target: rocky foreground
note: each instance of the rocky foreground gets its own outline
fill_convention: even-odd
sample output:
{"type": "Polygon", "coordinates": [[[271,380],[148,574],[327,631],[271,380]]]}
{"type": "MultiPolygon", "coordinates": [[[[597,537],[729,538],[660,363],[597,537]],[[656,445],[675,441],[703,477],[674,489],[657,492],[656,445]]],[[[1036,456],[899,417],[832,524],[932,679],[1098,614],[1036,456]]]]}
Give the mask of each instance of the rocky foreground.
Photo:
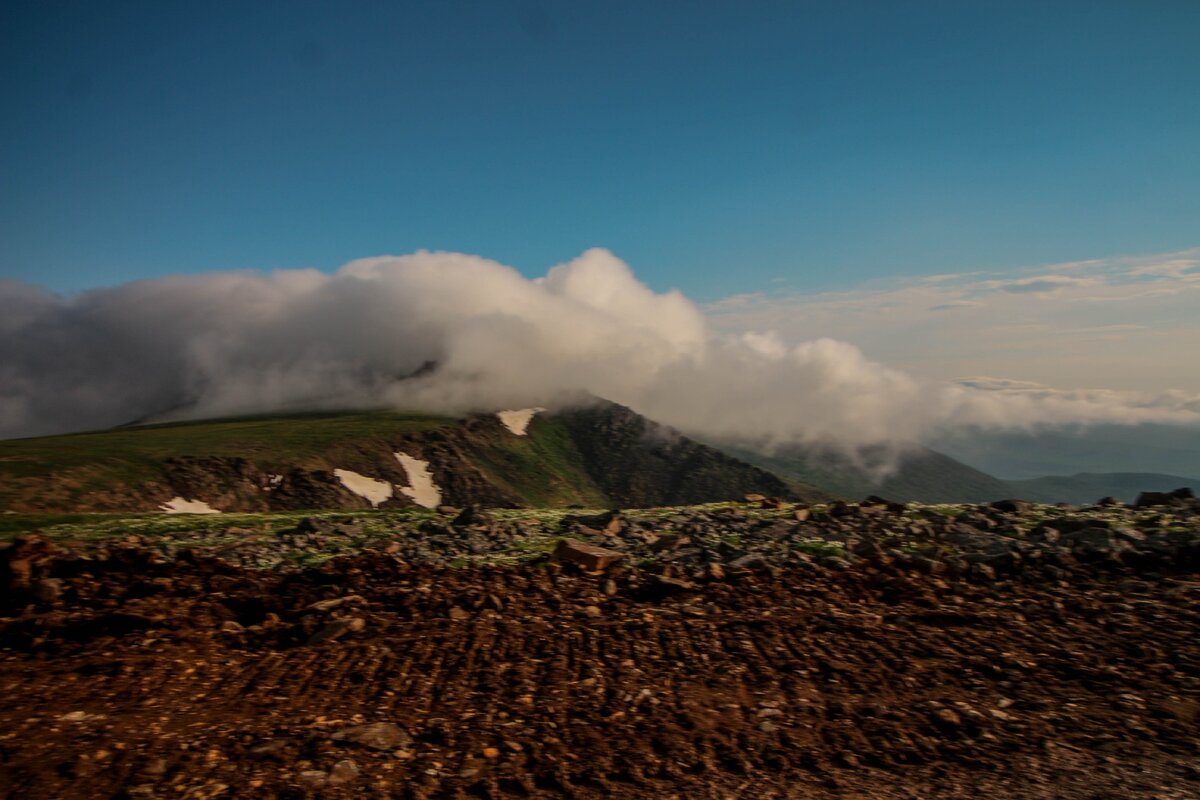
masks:
{"type": "Polygon", "coordinates": [[[1200,787],[1200,502],[1183,493],[1144,496],[1137,506],[1046,507],[1010,501],[984,506],[903,506],[880,500],[807,507],[770,501],[638,512],[535,514],[464,511],[404,521],[306,519],[287,528],[55,543],[37,536],[18,539],[0,557],[0,788],[6,797],[266,797],[1089,798],[1197,798],[1200,787]]]}

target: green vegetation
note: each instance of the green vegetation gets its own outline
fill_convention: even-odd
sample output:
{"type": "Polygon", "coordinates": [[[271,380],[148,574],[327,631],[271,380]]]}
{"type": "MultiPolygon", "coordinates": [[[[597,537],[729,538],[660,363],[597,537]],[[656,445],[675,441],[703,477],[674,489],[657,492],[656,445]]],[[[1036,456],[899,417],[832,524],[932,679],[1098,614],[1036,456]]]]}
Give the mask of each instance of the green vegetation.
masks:
{"type": "Polygon", "coordinates": [[[585,469],[582,458],[564,425],[557,419],[538,415],[531,422],[526,436],[508,436],[494,440],[474,454],[476,463],[490,481],[537,507],[559,507],[569,505],[604,507],[611,505],[611,501],[596,485],[585,469]]]}
{"type": "Polygon", "coordinates": [[[819,540],[809,540],[811,541],[798,542],[791,544],[792,549],[815,556],[824,556],[845,558],[848,554],[845,548],[831,543],[819,540]]]}
{"type": "Polygon", "coordinates": [[[354,413],[331,412],[278,415],[125,427],[96,432],[0,441],[0,508],[12,507],[14,501],[31,492],[52,493],[59,507],[79,506],[84,499],[123,490],[127,492],[162,478],[162,462],[177,456],[241,456],[267,472],[293,466],[330,468],[352,459],[365,448],[385,446],[389,438],[445,426],[459,425],[458,421],[444,417],[383,411],[354,413]]]}

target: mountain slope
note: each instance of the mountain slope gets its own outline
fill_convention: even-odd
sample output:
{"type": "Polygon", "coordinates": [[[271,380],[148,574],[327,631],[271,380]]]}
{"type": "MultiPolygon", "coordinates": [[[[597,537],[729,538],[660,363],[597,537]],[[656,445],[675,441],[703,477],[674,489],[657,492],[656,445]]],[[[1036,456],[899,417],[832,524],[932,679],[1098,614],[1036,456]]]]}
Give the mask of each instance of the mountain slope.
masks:
{"type": "Polygon", "coordinates": [[[742,446],[722,446],[726,452],[784,477],[810,484],[822,490],[851,499],[856,499],[875,494],[900,502],[912,501],[934,503],[984,502],[1010,496],[1013,490],[1007,483],[940,453],[915,445],[897,454],[882,447],[860,449],[854,458],[833,447],[793,445],[774,449],[767,454],[742,446]]]}
{"type": "Polygon", "coordinates": [[[1026,480],[1011,480],[1006,482],[1013,487],[1014,496],[1038,502],[1066,502],[1076,504],[1093,503],[1103,497],[1110,496],[1131,504],[1142,491],[1169,491],[1183,487],[1191,488],[1195,493],[1200,493],[1200,479],[1153,473],[1079,473],[1071,476],[1049,476],[1026,480]]]}
{"type": "Polygon", "coordinates": [[[298,414],[128,427],[91,433],[0,442],[0,511],[156,510],[178,498],[205,503],[214,509],[252,511],[412,505],[422,479],[432,488],[435,502],[492,506],[627,506],[680,504],[739,498],[746,492],[796,496],[789,485],[770,474],[690,440],[614,404],[599,401],[574,410],[536,414],[522,435],[509,430],[493,413],[459,419],[388,411],[298,414]]]}

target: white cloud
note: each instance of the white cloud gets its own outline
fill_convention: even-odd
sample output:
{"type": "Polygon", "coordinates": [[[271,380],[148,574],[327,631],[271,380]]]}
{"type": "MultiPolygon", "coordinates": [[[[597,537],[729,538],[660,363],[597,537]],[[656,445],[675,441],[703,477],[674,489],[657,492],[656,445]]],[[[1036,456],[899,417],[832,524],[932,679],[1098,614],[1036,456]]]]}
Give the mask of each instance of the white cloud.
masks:
{"type": "Polygon", "coordinates": [[[389,405],[443,411],[491,410],[551,405],[557,395],[583,389],[690,432],[774,441],[832,439],[850,444],[911,440],[940,425],[1020,426],[1072,422],[1195,421],[1200,415],[1190,394],[1061,393],[1029,385],[939,381],[980,372],[1057,385],[1108,385],[1122,359],[1157,372],[1147,384],[1200,392],[1168,377],[1196,376],[1183,343],[1197,332],[1193,301],[1186,314],[1180,295],[1126,301],[1101,317],[1083,300],[1148,291],[1176,275],[1122,281],[1102,265],[1088,266],[1086,280],[1061,281],[1053,303],[1030,303],[1027,295],[995,290],[996,284],[1061,274],[1052,268],[1017,276],[962,275],[810,297],[749,294],[699,308],[678,292],[654,293],[610,252],[597,248],[531,281],[506,265],[469,255],[430,252],[353,261],[331,275],[310,270],[222,273],[141,281],[65,299],[26,285],[0,282],[0,322],[0,432],[9,436],[113,425],[156,414],[199,417],[297,408],[389,405]],[[439,363],[436,371],[407,379],[429,360],[439,363]],[[1123,353],[1129,340],[1137,343],[1137,354],[1123,353]],[[1070,380],[1081,368],[1089,380],[1070,380]]]}

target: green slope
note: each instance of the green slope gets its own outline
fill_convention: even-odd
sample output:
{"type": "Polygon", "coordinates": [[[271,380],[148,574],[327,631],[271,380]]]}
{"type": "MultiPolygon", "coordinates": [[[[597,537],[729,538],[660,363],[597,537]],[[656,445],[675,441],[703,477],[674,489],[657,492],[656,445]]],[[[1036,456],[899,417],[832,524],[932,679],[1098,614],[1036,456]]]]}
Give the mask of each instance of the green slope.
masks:
{"type": "Polygon", "coordinates": [[[803,482],[835,495],[856,500],[874,494],[899,502],[956,503],[984,502],[1011,496],[1013,490],[1007,483],[932,450],[914,446],[896,458],[881,448],[862,448],[854,460],[835,448],[797,445],[778,448],[765,453],[743,446],[723,445],[722,449],[734,456],[759,466],[785,478],[803,482]],[[890,472],[883,469],[884,463],[892,463],[890,472]]]}
{"type": "Polygon", "coordinates": [[[136,493],[138,487],[162,481],[164,461],[179,457],[241,457],[267,472],[276,472],[292,466],[322,467],[364,446],[379,445],[396,436],[460,423],[450,418],[380,411],[360,413],[311,413],[132,426],[96,432],[0,441],[0,510],[28,504],[30,492],[49,493],[54,505],[70,509],[89,506],[88,498],[136,493]]]}
{"type": "MultiPolygon", "coordinates": [[[[426,462],[446,504],[459,505],[550,507],[652,506],[736,499],[749,492],[796,496],[789,486],[764,471],[662,428],[622,407],[596,400],[585,408],[535,415],[524,437],[513,434],[492,414],[473,415],[463,419],[388,411],[291,414],[126,427],[91,433],[0,441],[0,511],[52,513],[154,511],[175,496],[202,501],[221,511],[242,512],[368,508],[368,502],[344,487],[332,471],[342,469],[404,487],[410,478],[393,453],[402,452],[426,462]]],[[[410,502],[398,492],[385,506],[404,506],[410,502]]]]}

